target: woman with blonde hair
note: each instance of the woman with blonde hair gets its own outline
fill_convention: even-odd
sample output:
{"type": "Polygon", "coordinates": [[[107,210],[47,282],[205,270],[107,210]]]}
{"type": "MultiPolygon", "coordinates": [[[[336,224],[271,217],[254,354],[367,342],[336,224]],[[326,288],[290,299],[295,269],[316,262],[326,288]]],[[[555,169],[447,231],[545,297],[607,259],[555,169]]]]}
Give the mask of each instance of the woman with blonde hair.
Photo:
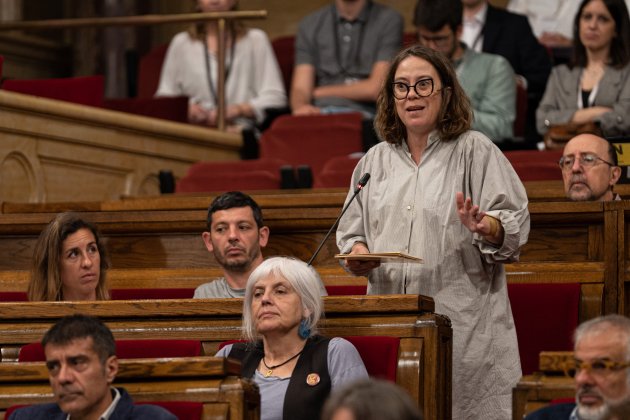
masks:
{"type": "Polygon", "coordinates": [[[28,301],[99,300],[108,300],[109,296],[106,280],[106,272],[108,265],[105,249],[99,237],[99,233],[95,226],[81,218],[76,213],[66,212],[57,215],[46,227],[41,233],[35,246],[30,280],[28,288],[28,301]]]}

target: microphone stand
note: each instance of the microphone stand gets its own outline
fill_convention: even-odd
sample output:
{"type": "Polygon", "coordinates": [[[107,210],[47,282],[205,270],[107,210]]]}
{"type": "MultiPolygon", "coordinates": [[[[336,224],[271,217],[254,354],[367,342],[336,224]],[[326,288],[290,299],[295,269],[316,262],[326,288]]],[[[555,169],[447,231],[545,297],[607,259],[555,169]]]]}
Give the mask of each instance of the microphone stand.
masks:
{"type": "Polygon", "coordinates": [[[365,173],[358,183],[350,200],[344,207],[334,223],[329,230],[310,259],[307,264],[310,266],[321,250],[324,244],[338,224],[341,218],[344,214],[350,205],[359,193],[367,183],[370,177],[370,173],[365,173]]]}

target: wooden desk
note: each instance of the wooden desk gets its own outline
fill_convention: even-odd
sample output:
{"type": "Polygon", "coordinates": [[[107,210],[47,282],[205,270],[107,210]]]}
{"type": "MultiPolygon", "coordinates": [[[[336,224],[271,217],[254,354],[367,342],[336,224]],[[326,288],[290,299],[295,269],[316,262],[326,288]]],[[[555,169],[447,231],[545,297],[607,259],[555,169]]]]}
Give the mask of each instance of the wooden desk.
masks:
{"type": "MultiPolygon", "coordinates": [[[[259,419],[260,398],[257,387],[247,380],[239,379],[240,364],[231,360],[211,357],[120,360],[118,374],[113,385],[125,388],[136,402],[167,401],[203,402],[203,419],[259,419]]],[[[48,378],[48,372],[43,361],[34,363],[0,363],[0,416],[4,416],[4,410],[13,405],[26,405],[52,402],[52,394],[48,378]]]]}
{"type": "Polygon", "coordinates": [[[539,362],[540,371],[532,375],[523,376],[513,391],[513,420],[522,420],[525,415],[530,413],[549,404],[553,399],[570,398],[574,398],[576,392],[574,379],[564,375],[564,367],[568,360],[573,359],[573,352],[541,352],[539,362]]]}
{"type": "MultiPolygon", "coordinates": [[[[387,295],[389,296],[325,297],[325,316],[319,324],[320,333],[328,337],[353,335],[376,336],[395,336],[401,339],[397,380],[423,406],[426,418],[447,419],[451,417],[452,331],[450,322],[447,318],[434,313],[433,299],[415,295],[387,295]]],[[[3,361],[15,360],[19,347],[27,343],[38,341],[57,319],[67,314],[84,313],[99,317],[105,321],[117,339],[197,339],[202,341],[205,354],[214,354],[221,341],[241,338],[242,299],[214,299],[210,300],[167,300],[83,302],[0,303],[0,347],[3,361]]]]}

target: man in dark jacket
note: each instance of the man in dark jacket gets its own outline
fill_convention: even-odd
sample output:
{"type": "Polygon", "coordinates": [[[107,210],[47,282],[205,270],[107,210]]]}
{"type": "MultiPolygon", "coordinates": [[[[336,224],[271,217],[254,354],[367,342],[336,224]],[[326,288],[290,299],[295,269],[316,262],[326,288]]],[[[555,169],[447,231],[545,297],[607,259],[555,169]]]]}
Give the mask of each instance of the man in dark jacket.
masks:
{"type": "Polygon", "coordinates": [[[535,127],[535,112],[545,90],[552,65],[550,56],[545,47],[539,43],[532,30],[527,17],[504,10],[490,5],[487,0],[462,0],[464,11],[464,25],[461,40],[467,44],[472,50],[504,56],[509,62],[517,75],[517,82],[528,91],[526,138],[538,138],[535,127]]]}
{"type": "Polygon", "coordinates": [[[125,419],[176,420],[175,416],[160,407],[145,405],[134,406],[132,399],[123,388],[115,388],[111,385],[118,371],[118,362],[115,352],[115,340],[110,330],[98,319],[82,315],[75,315],[62,318],[46,333],[42,341],[51,385],[56,403],[34,405],[16,410],[8,419],[12,420],[29,419],[50,419],[119,420],[125,419]]]}

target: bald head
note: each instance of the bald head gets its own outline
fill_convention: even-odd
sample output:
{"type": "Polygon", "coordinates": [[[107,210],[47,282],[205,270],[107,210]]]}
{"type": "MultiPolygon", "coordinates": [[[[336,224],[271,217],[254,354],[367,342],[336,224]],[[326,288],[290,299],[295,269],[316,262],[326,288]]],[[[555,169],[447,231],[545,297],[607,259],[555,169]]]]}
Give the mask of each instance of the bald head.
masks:
{"type": "Polygon", "coordinates": [[[611,188],[618,182],[622,170],[616,164],[615,152],[610,143],[603,138],[592,134],[581,134],[568,141],[563,152],[563,160],[573,163],[564,167],[562,171],[566,196],[573,201],[610,201],[615,198],[611,188]],[[588,160],[588,156],[593,156],[594,160],[588,160]]]}

